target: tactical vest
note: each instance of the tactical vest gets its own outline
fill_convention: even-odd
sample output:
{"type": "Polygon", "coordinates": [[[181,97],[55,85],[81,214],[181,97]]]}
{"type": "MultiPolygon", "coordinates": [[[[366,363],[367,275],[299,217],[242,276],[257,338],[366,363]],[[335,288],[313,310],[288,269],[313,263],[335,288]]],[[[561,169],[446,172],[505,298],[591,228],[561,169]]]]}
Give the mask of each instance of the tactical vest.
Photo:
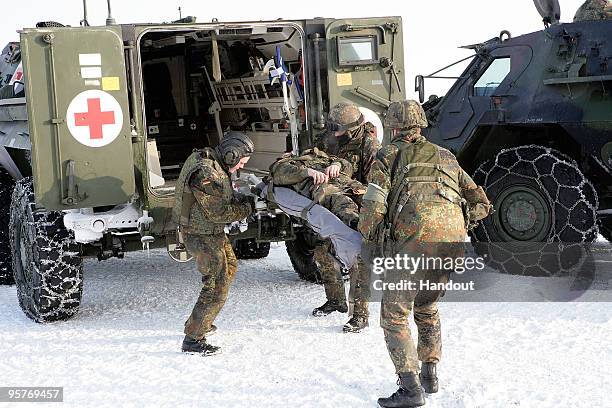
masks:
{"type": "Polygon", "coordinates": [[[392,143],[399,149],[391,170],[391,179],[392,183],[387,201],[388,207],[387,220],[392,226],[404,207],[409,201],[420,202],[424,201],[429,202],[453,203],[461,207],[465,204],[459,184],[457,169],[447,165],[441,164],[440,150],[437,146],[425,140],[410,143],[401,140],[392,143]]]}
{"type": "Polygon", "coordinates": [[[215,171],[223,176],[222,182],[223,186],[223,200],[230,203],[233,196],[233,191],[230,177],[223,168],[215,151],[209,148],[205,148],[194,152],[189,156],[183,166],[176,183],[175,194],[175,202],[172,214],[173,221],[177,224],[186,228],[190,234],[210,235],[223,233],[225,224],[219,224],[212,222],[205,217],[189,185],[192,176],[198,171],[206,167],[212,167],[215,171]]]}

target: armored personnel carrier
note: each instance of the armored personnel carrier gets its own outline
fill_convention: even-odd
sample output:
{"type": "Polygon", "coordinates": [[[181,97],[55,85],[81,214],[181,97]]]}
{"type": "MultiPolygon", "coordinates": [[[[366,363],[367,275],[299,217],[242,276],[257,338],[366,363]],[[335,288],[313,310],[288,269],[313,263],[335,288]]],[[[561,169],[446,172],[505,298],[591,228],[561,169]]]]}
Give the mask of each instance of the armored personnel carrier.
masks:
{"type": "MultiPolygon", "coordinates": [[[[20,44],[10,44],[3,55],[2,76],[4,85],[0,102],[0,279],[4,285],[16,281],[20,305],[26,314],[39,323],[68,318],[78,311],[82,293],[84,257],[121,258],[128,251],[164,246],[176,260],[183,261],[186,255],[176,243],[176,227],[171,219],[175,181],[185,160],[195,148],[214,147],[227,130],[245,131],[255,143],[256,152],[235,183],[236,188],[247,188],[267,173],[269,165],[284,152],[298,152],[311,146],[314,135],[323,129],[328,108],[341,101],[358,103],[369,120],[381,124],[380,116],[391,101],[404,99],[402,28],[400,17],[295,20],[196,23],[194,17],[167,24],[116,24],[110,15],[106,26],[90,27],[85,16],[80,27],[67,27],[48,21],[22,30],[20,44]]],[[[316,269],[298,222],[277,211],[262,209],[248,220],[227,227],[239,258],[266,257],[271,241],[288,241],[287,250],[296,269],[303,278],[313,279],[316,269]]]]}
{"type": "MultiPolygon", "coordinates": [[[[559,24],[560,12],[558,1],[534,1],[543,18],[545,29],[514,38],[505,30],[498,36],[482,43],[467,46],[475,52],[468,65],[444,97],[431,96],[424,106],[431,126],[425,132],[429,139],[454,151],[460,162],[486,190],[496,210],[473,233],[473,239],[483,242],[545,243],[550,242],[589,242],[594,240],[599,232],[608,239],[612,239],[612,41],[612,20],[586,21],[559,24]]],[[[441,77],[442,70],[428,76],[416,76],[416,89],[424,102],[424,79],[441,77]]]]}

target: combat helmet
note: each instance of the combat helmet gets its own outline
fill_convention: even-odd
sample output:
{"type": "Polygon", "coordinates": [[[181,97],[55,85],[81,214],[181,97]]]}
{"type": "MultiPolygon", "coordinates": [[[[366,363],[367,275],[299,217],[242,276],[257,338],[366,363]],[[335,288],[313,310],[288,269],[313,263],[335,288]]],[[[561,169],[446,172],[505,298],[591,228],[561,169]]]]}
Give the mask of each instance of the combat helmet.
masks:
{"type": "Polygon", "coordinates": [[[254,152],[254,145],[250,138],[244,133],[233,131],[231,131],[226,133],[220,143],[215,149],[224,163],[229,168],[234,167],[243,157],[251,156],[254,152]]]}
{"type": "Polygon", "coordinates": [[[406,100],[399,102],[392,102],[389,106],[383,123],[385,127],[393,129],[402,129],[425,128],[429,125],[424,110],[418,102],[411,100],[406,100]]]}
{"type": "Polygon", "coordinates": [[[356,129],[364,123],[365,119],[358,107],[353,104],[344,102],[340,102],[333,107],[328,115],[327,128],[330,131],[350,131],[356,129]]]}

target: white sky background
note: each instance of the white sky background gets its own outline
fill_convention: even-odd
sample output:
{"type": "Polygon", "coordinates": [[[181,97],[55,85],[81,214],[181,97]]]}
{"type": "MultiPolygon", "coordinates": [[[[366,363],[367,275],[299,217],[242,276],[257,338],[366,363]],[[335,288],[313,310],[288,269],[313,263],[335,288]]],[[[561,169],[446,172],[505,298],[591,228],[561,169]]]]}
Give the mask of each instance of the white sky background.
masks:
{"type": "MultiPolygon", "coordinates": [[[[178,19],[178,7],[182,6],[183,16],[195,15],[199,22],[209,22],[213,18],[223,21],[273,20],[278,18],[289,19],[301,19],[317,17],[328,17],[332,18],[399,15],[403,18],[406,82],[409,97],[413,97],[414,76],[418,74],[429,74],[446,65],[471,54],[469,50],[457,49],[458,46],[482,42],[498,35],[501,30],[507,29],[515,36],[539,30],[544,26],[532,0],[447,0],[427,1],[421,0],[405,1],[357,0],[349,1],[317,0],[277,2],[273,1],[237,0],[166,0],[162,1],[144,0],[111,0],[113,16],[118,23],[159,22],[178,19]]],[[[82,18],[82,0],[22,0],[3,7],[0,31],[1,44],[19,39],[15,31],[23,27],[33,27],[37,21],[55,20],[63,24],[77,26],[82,18]]],[[[87,0],[90,25],[104,25],[107,14],[106,0],[87,0]]],[[[582,0],[560,0],[562,21],[567,22],[571,21],[582,0]]],[[[431,79],[426,82],[426,96],[432,93],[442,94],[452,84],[448,81],[431,79]]]]}

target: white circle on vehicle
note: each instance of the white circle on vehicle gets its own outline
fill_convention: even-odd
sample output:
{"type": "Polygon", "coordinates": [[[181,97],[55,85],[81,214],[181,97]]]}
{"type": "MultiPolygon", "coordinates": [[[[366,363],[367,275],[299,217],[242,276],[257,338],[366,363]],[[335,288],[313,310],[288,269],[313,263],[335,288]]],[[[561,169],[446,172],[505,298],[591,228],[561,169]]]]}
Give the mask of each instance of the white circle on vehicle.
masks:
{"type": "Polygon", "coordinates": [[[100,90],[87,90],[76,95],[69,105],[67,109],[66,119],[68,128],[72,136],[81,144],[91,147],[103,147],[113,142],[121,132],[123,125],[123,113],[120,105],[116,99],[108,93],[100,90]]]}
{"type": "Polygon", "coordinates": [[[360,112],[362,113],[366,122],[370,122],[376,127],[377,133],[377,138],[382,145],[384,133],[384,130],[382,122],[379,116],[373,111],[367,108],[359,107],[360,112]]]}

